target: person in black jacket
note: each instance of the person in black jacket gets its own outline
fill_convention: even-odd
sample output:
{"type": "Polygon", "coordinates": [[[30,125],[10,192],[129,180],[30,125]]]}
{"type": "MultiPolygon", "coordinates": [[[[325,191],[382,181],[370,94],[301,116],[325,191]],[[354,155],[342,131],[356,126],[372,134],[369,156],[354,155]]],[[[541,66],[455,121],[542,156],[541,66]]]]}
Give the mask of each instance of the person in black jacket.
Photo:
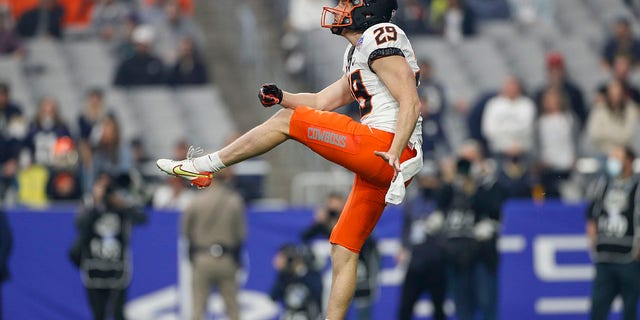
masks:
{"type": "Polygon", "coordinates": [[[126,197],[122,195],[124,186],[119,186],[117,180],[103,174],[94,184],[91,200],[87,202],[77,218],[76,225],[78,232],[78,236],[70,253],[71,260],[81,270],[81,276],[95,320],[105,320],[110,311],[116,320],[124,319],[124,306],[126,299],[126,291],[131,279],[129,244],[133,225],[146,222],[147,216],[139,209],[126,202],[126,197]]]}
{"type": "Polygon", "coordinates": [[[38,6],[22,14],[17,23],[17,31],[19,35],[26,38],[30,38],[44,35],[56,38],[62,38],[62,22],[64,14],[64,9],[53,0],[40,0],[38,6]]]}
{"type": "Polygon", "coordinates": [[[486,320],[497,320],[498,255],[497,241],[505,192],[488,169],[484,161],[471,153],[463,153],[457,163],[455,180],[441,189],[437,202],[437,208],[445,217],[444,228],[447,239],[445,246],[446,257],[450,272],[457,320],[475,319],[478,310],[486,320]]]}
{"type": "Polygon", "coordinates": [[[179,49],[179,56],[175,64],[170,70],[167,81],[169,85],[175,86],[188,85],[200,85],[208,83],[208,76],[206,66],[204,62],[194,47],[193,38],[186,37],[181,39],[179,49]]]}
{"type": "Polygon", "coordinates": [[[160,59],[152,53],[151,47],[154,36],[154,32],[152,27],[143,25],[137,27],[133,32],[132,37],[135,44],[135,51],[133,55],[121,62],[117,69],[113,85],[127,87],[133,86],[156,85],[164,84],[164,66],[160,59]]]}

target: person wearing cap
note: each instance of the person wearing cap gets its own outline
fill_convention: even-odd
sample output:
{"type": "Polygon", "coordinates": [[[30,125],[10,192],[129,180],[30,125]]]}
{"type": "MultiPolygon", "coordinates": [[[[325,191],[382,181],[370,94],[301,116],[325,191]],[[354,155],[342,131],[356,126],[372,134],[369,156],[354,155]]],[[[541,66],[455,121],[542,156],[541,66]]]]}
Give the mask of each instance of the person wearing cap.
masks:
{"type": "Polygon", "coordinates": [[[609,68],[613,67],[614,58],[619,55],[624,55],[629,57],[632,65],[636,65],[640,60],[640,42],[634,37],[629,19],[626,17],[618,17],[614,23],[613,22],[612,34],[606,43],[602,51],[602,63],[605,67],[609,68]]]}
{"type": "Polygon", "coordinates": [[[113,85],[127,87],[133,86],[156,85],[163,84],[165,79],[164,74],[164,66],[160,59],[152,53],[152,44],[154,37],[154,32],[152,27],[147,25],[142,25],[137,27],[133,32],[132,37],[135,46],[133,55],[121,62],[117,69],[113,85]]]}
{"type": "Polygon", "coordinates": [[[570,110],[576,117],[579,123],[579,127],[583,127],[587,118],[587,110],[585,105],[583,93],[579,87],[573,83],[567,73],[565,65],[565,60],[563,56],[560,52],[549,52],[545,58],[547,74],[547,82],[535,92],[534,99],[539,112],[542,108],[543,96],[551,87],[559,91],[570,110]]]}

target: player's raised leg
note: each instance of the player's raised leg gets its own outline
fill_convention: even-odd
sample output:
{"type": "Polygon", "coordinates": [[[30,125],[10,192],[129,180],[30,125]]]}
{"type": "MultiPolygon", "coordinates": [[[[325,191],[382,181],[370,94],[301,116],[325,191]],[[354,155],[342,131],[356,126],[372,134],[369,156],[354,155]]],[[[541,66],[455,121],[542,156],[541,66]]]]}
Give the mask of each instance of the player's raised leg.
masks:
{"type": "Polygon", "coordinates": [[[183,178],[190,181],[192,185],[202,188],[210,185],[213,174],[229,166],[250,158],[260,155],[272,149],[289,138],[289,124],[293,111],[289,109],[281,109],[273,116],[265,122],[249,131],[231,143],[220,150],[197,158],[189,157],[183,160],[179,160],[161,159],[156,162],[157,166],[165,173],[183,178]]]}

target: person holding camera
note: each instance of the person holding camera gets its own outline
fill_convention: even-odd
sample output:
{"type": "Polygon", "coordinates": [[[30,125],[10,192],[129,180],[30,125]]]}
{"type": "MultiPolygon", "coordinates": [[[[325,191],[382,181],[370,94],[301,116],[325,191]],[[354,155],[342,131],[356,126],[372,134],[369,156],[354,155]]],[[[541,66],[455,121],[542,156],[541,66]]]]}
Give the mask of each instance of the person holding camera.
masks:
{"type": "Polygon", "coordinates": [[[502,207],[506,193],[496,180],[476,143],[468,143],[462,147],[456,167],[455,179],[443,187],[437,201],[437,208],[445,217],[444,226],[447,238],[445,249],[454,299],[457,319],[461,320],[474,319],[479,310],[484,320],[497,320],[498,255],[497,242],[502,207]]]}
{"type": "Polygon", "coordinates": [[[279,320],[318,320],[322,319],[321,305],[322,297],[322,278],[320,273],[314,266],[314,257],[308,246],[304,245],[285,244],[278,251],[273,259],[273,266],[277,273],[276,279],[271,289],[270,295],[272,300],[282,302],[284,311],[279,320]]]}
{"type": "Polygon", "coordinates": [[[613,147],[609,151],[605,169],[606,173],[593,181],[589,188],[587,196],[590,201],[586,212],[587,218],[586,230],[595,266],[595,276],[592,286],[590,320],[603,320],[608,318],[612,302],[617,295],[621,295],[623,303],[623,320],[629,320],[638,319],[637,304],[640,294],[640,264],[639,259],[640,235],[638,231],[640,227],[640,192],[639,183],[640,179],[633,171],[633,162],[636,157],[634,152],[628,147],[613,147]]]}
{"type": "Polygon", "coordinates": [[[131,280],[131,256],[129,251],[130,239],[133,225],[145,223],[147,219],[146,214],[140,209],[127,201],[127,197],[123,195],[125,191],[124,187],[117,184],[117,180],[103,173],[96,181],[92,189],[92,197],[88,199],[76,219],[76,224],[78,235],[70,252],[70,257],[73,263],[80,269],[82,281],[86,289],[92,312],[95,320],[105,320],[110,312],[116,320],[125,319],[124,306],[126,299],[126,290],[131,280]]]}

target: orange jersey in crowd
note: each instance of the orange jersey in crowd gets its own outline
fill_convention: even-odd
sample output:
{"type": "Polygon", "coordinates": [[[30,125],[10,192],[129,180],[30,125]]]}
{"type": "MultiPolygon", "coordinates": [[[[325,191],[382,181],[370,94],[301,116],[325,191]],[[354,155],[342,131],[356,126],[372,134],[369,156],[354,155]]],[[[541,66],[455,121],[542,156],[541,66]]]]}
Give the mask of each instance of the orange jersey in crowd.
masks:
{"type": "MultiPolygon", "coordinates": [[[[90,23],[92,10],[94,3],[92,0],[57,0],[57,3],[64,8],[64,20],[63,22],[64,26],[86,26],[90,23]]],[[[38,5],[39,0],[0,0],[0,4],[8,6],[13,16],[16,21],[26,11],[30,10],[38,5]]]]}

